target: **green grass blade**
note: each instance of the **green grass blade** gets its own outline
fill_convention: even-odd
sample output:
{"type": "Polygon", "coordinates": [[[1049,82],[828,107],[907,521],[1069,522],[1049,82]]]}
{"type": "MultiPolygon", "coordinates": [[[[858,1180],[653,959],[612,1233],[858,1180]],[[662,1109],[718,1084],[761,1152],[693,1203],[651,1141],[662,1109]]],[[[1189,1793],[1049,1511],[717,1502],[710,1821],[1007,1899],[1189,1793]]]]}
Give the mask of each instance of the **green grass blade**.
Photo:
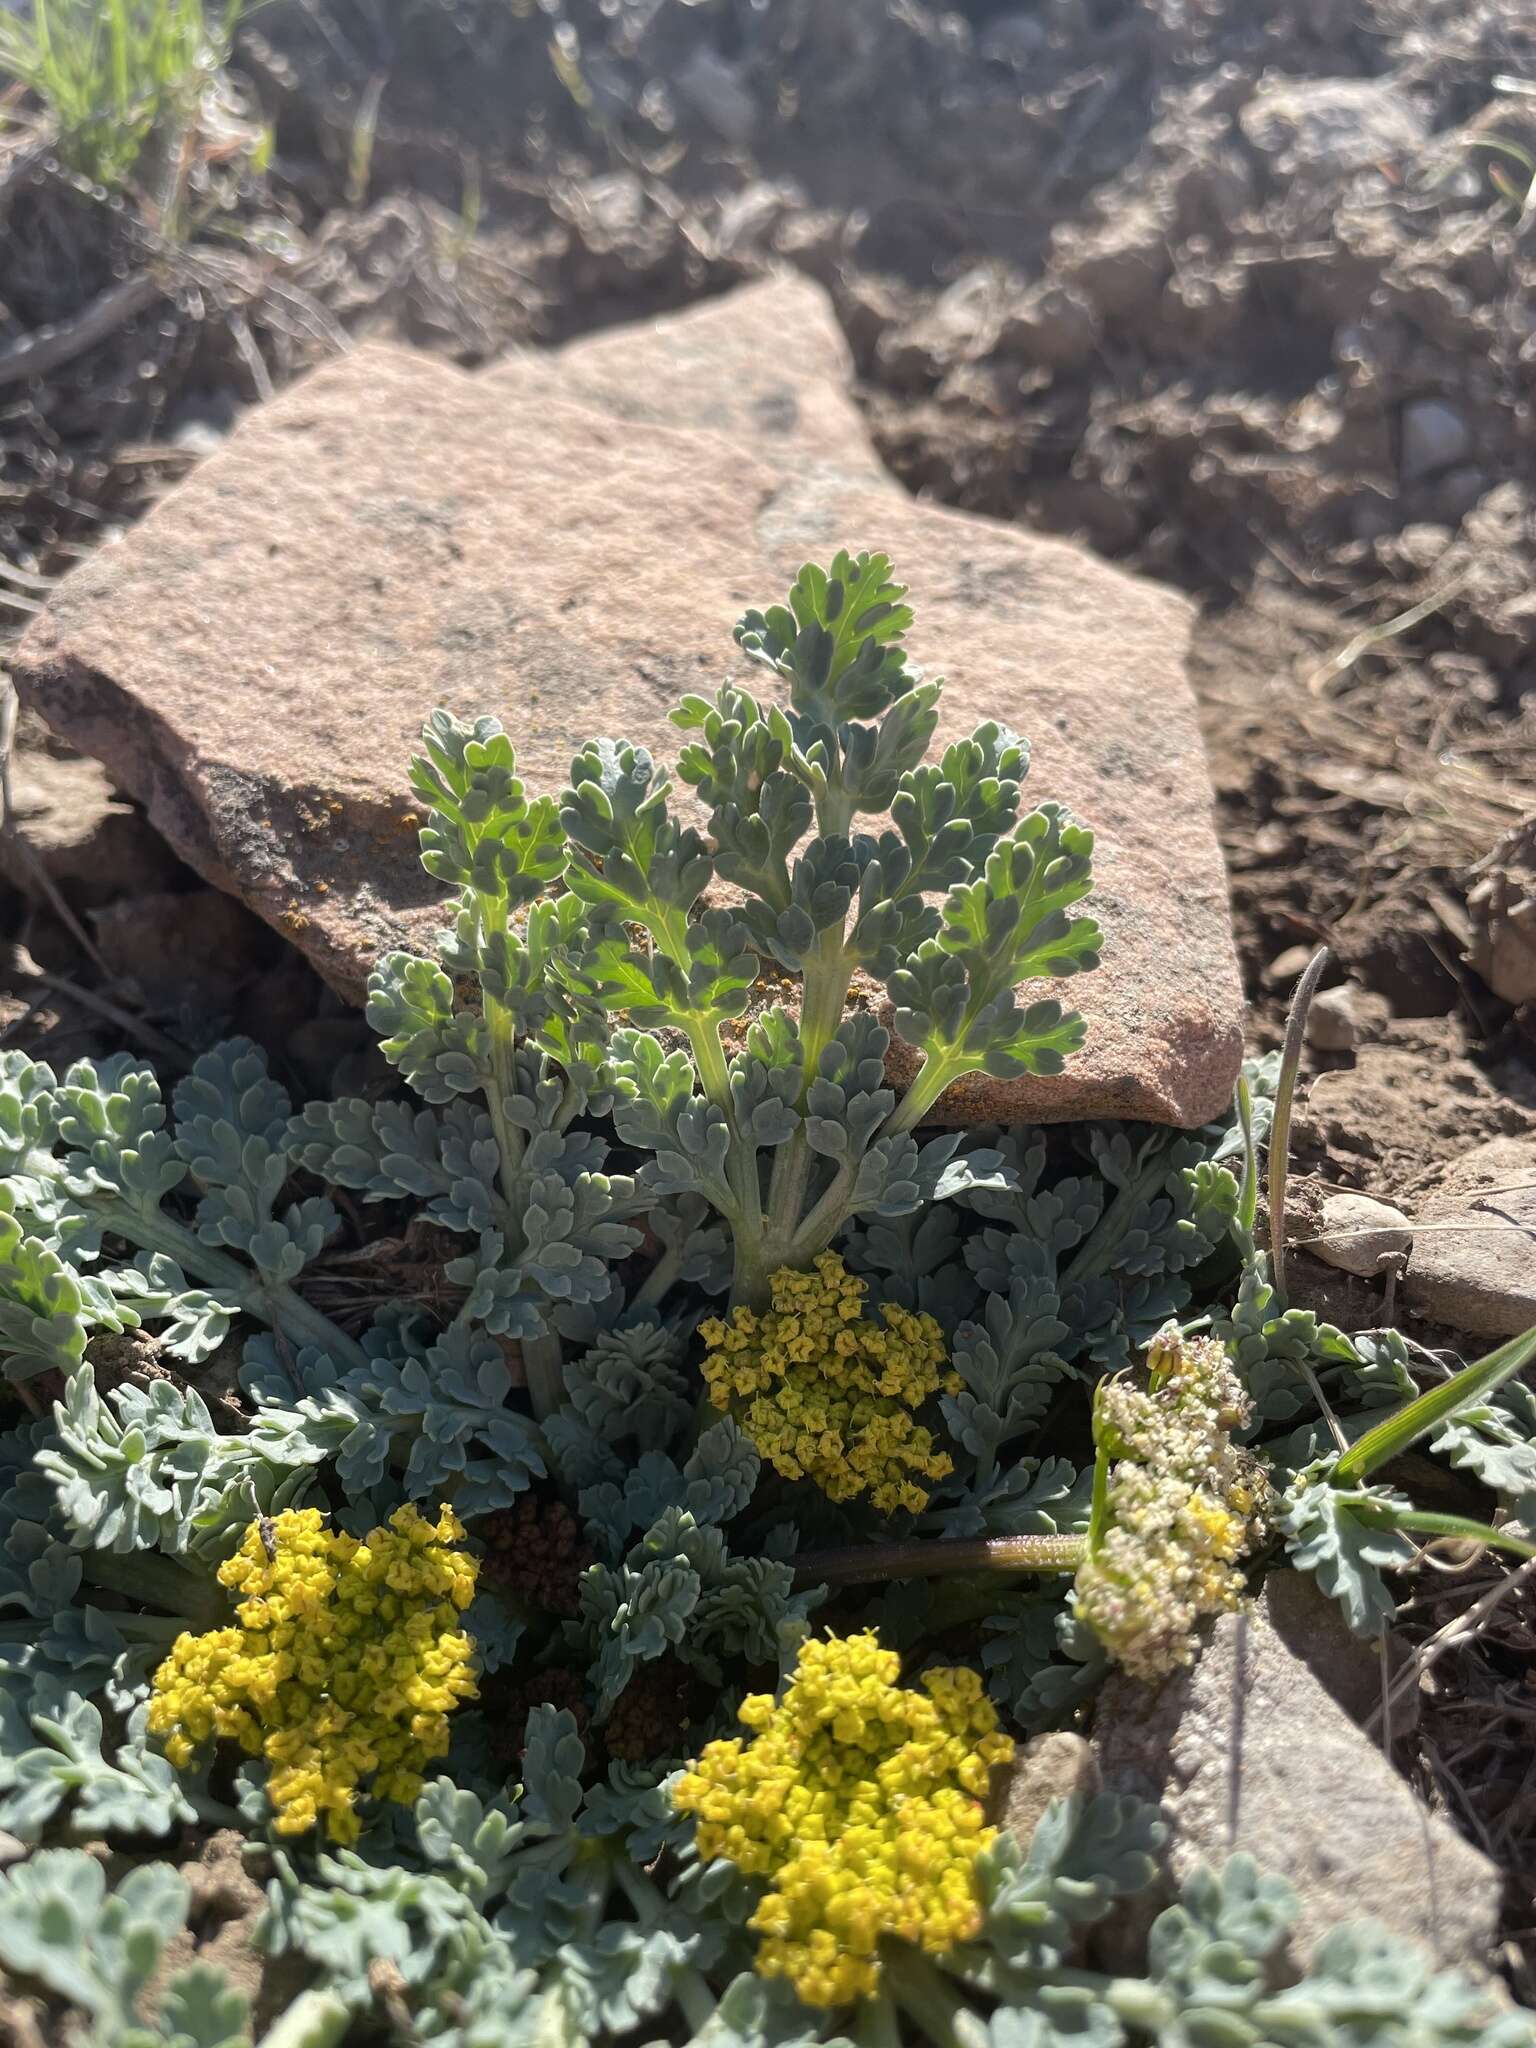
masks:
{"type": "Polygon", "coordinates": [[[1334,1469],[1333,1483],[1344,1488],[1363,1483],[1371,1473],[1394,1458],[1461,1409],[1482,1399],[1536,1358],[1536,1328],[1532,1328],[1409,1403],[1359,1438],[1339,1459],[1334,1469]]]}

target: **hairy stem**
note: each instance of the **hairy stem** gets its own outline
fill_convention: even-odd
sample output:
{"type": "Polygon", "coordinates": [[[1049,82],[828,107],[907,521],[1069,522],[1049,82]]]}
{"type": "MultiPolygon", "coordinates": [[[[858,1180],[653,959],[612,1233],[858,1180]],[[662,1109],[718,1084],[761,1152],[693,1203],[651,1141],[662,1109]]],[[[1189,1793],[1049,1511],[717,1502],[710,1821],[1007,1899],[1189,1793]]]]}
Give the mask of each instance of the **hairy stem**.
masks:
{"type": "Polygon", "coordinates": [[[524,1135],[507,1116],[507,1100],[516,1093],[515,1030],[513,1019],[507,1009],[487,995],[484,999],[484,1013],[490,1048],[491,1084],[486,1092],[491,1121],[501,1163],[502,1192],[514,1214],[509,1183],[522,1158],[526,1142],[524,1135]]]}
{"type": "Polygon", "coordinates": [[[563,1370],[563,1349],[560,1337],[554,1331],[545,1331],[535,1337],[521,1339],[520,1349],[529,1395],[535,1418],[541,1422],[562,1405],[565,1397],[563,1370]]]}
{"type": "Polygon", "coordinates": [[[899,2012],[888,1991],[883,1989],[872,1999],[864,2002],[858,2013],[853,2039],[858,2048],[903,2048],[899,2012]]]}
{"type": "Polygon", "coordinates": [[[681,1276],[689,1248],[687,1235],[680,1233],[677,1239],[664,1250],[642,1283],[630,1298],[630,1307],[637,1308],[657,1306],[681,1276]]]}
{"type": "Polygon", "coordinates": [[[1272,1282],[1280,1308],[1286,1306],[1286,1249],[1284,1231],[1291,1115],[1303,1046],[1307,1014],[1322,975],[1331,957],[1326,945],[1314,953],[1296,987],[1288,1015],[1268,1145],[1268,1187],[1272,1282]]]}
{"type": "Polygon", "coordinates": [[[896,1108],[882,1126],[878,1136],[883,1136],[912,1130],[951,1083],[966,1071],[955,1058],[931,1053],[925,1056],[923,1064],[896,1108]]]}
{"type": "Polygon", "coordinates": [[[148,1603],[182,1619],[213,1626],[229,1619],[229,1604],[212,1571],[196,1569],[172,1557],[141,1551],[125,1554],[96,1551],[89,1554],[82,1565],[86,1577],[97,1586],[135,1600],[148,1603]]]}
{"type": "Polygon", "coordinates": [[[960,2048],[956,2022],[967,2006],[961,1992],[939,1972],[927,1958],[904,1944],[892,1942],[881,1949],[885,1984],[898,2005],[937,2048],[960,2048]]]}
{"type": "Polygon", "coordinates": [[[856,1176],[856,1168],[849,1162],[839,1166],[830,1184],[800,1226],[789,1248],[785,1263],[801,1269],[826,1248],[851,1213],[849,1203],[856,1176]]]}
{"type": "Polygon", "coordinates": [[[798,1030],[803,1050],[803,1071],[806,1087],[817,1073],[821,1055],[833,1038],[842,1023],[854,966],[844,949],[844,933],[834,926],[822,933],[804,965],[798,1030]]]}
{"type": "Polygon", "coordinates": [[[1065,1534],[985,1538],[923,1538],[802,1553],[795,1561],[796,1577],[802,1583],[862,1584],[978,1571],[1074,1573],[1089,1553],[1085,1537],[1065,1534]]]}
{"type": "Polygon", "coordinates": [[[149,1212],[116,1199],[102,1205],[103,1228],[143,1250],[161,1253],[175,1260],[185,1272],[245,1313],[277,1330],[292,1343],[316,1345],[336,1361],[349,1366],[367,1365],[367,1355],[359,1344],[285,1282],[270,1280],[225,1252],[205,1244],[195,1231],[157,1211],[149,1212]]]}
{"type": "MultiPolygon", "coordinates": [[[[823,1052],[834,1038],[843,1020],[853,967],[844,949],[844,932],[834,927],[823,933],[805,964],[798,1031],[802,1048],[801,1086],[798,1107],[802,1113],[823,1052]]],[[[767,1232],[774,1268],[787,1262],[802,1215],[813,1159],[803,1121],[789,1141],[775,1152],[769,1188],[767,1232]]]]}
{"type": "Polygon", "coordinates": [[[738,1215],[729,1219],[736,1240],[763,1236],[762,1198],[758,1175],[756,1147],[740,1132],[730,1087],[729,1068],[717,1020],[703,1021],[689,1020],[688,1035],[705,1095],[724,1112],[731,1134],[725,1169],[737,1205],[738,1215]]]}
{"type": "Polygon", "coordinates": [[[1110,1517],[1108,1484],[1110,1461],[1107,1448],[1101,1445],[1096,1448],[1087,1549],[1088,1556],[1096,1555],[1108,1530],[1110,1517]]]}

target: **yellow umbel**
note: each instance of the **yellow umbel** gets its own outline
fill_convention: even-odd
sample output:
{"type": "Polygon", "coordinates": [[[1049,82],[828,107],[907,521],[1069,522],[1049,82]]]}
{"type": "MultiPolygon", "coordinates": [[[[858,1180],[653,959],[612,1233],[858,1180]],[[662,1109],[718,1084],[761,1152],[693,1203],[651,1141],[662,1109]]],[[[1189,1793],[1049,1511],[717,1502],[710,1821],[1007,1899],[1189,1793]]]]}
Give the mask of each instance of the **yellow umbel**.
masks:
{"type": "Polygon", "coordinates": [[[878,1512],[921,1511],[929,1496],[921,1481],[946,1477],[953,1464],[915,1414],[934,1393],[959,1391],[959,1376],[946,1371],[943,1337],[934,1318],[887,1303],[878,1323],[864,1316],[864,1281],[847,1273],[839,1256],[827,1251],[808,1273],[781,1268],[771,1279],[771,1308],[760,1313],[738,1306],[727,1319],[711,1318],[699,1327],[707,1352],[701,1368],[714,1406],[733,1411],[762,1454],[783,1477],[810,1477],[835,1502],[867,1494],[878,1512]]]}
{"type": "Polygon", "coordinates": [[[456,1546],[465,1532],[447,1507],[433,1525],[407,1505],[363,1540],[327,1528],[319,1510],[293,1510],[251,1525],[238,1551],[219,1568],[219,1580],[236,1595],[236,1625],[179,1637],[155,1674],[148,1726],[178,1769],[214,1738],[229,1738],[273,1766],[267,1784],[279,1834],[304,1834],[323,1820],[332,1839],[350,1843],[360,1832],[354,1798],[359,1789],[406,1804],[416,1799],[426,1765],[448,1750],[448,1713],[463,1699],[474,1697],[473,1644],[460,1620],[474,1593],[477,1563],[456,1546]]]}
{"type": "Polygon", "coordinates": [[[783,1698],[751,1696],[738,1714],[752,1736],[712,1742],[673,1788],[674,1804],[696,1818],[699,1855],[726,1858],[770,1883],[749,1924],[762,1936],[756,1960],[760,1974],[785,1977],[805,2003],[827,2008],[870,1996],[879,1988],[881,1938],[896,1937],[932,1953],[945,1952],[980,1930],[973,1865],[997,1832],[985,1824],[983,1803],[992,1769],[1014,1754],[976,1672],[965,1668],[928,1670],[914,1689],[899,1686],[899,1658],[868,1633],[805,1643],[783,1698]]]}

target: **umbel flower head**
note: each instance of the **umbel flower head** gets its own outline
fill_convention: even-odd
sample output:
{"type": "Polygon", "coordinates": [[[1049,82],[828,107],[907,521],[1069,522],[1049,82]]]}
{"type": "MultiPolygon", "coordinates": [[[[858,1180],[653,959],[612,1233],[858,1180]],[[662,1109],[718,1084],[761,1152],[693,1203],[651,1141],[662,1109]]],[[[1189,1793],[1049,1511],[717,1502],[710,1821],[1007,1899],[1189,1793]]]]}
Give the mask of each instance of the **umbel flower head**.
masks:
{"type": "Polygon", "coordinates": [[[1101,1382],[1094,1400],[1094,1429],[1102,1482],[1085,1560],[1075,1582],[1075,1610],[1131,1675],[1153,1680],[1193,1660],[1197,1618],[1237,1606],[1244,1586],[1239,1561],[1263,1534],[1263,1513],[1270,1491],[1262,1465],[1230,1435],[1248,1421],[1253,1410],[1221,1342],[1209,1337],[1186,1338],[1171,1321],[1148,1347],[1146,1387],[1121,1374],[1101,1382]]]}
{"type": "Polygon", "coordinates": [[[929,1497],[921,1481],[946,1477],[952,1469],[951,1457],[936,1449],[932,1431],[916,1420],[917,1411],[938,1391],[959,1392],[959,1377],[945,1370],[945,1346],[934,1318],[885,1303],[879,1323],[864,1316],[865,1282],[847,1273],[840,1257],[829,1251],[818,1257],[810,1273],[782,1268],[771,1276],[771,1307],[762,1313],[738,1306],[727,1319],[711,1318],[699,1327],[706,1349],[702,1371],[714,1406],[731,1410],[764,1457],[786,1478],[810,1477],[835,1502],[867,1493],[878,1512],[920,1511],[929,1497]]]}
{"type": "Polygon", "coordinates": [[[408,1804],[418,1797],[426,1764],[448,1750],[448,1714],[460,1700],[476,1696],[472,1642],[460,1621],[475,1592],[476,1561],[455,1547],[465,1535],[452,1511],[443,1507],[435,1526],[407,1505],[363,1540],[327,1528],[319,1510],[292,1510],[250,1526],[237,1552],[219,1568],[219,1579],[236,1597],[236,1625],[179,1637],[155,1674],[148,1724],[176,1768],[185,1768],[208,1741],[228,1737],[272,1765],[267,1787],[279,1834],[304,1834],[323,1818],[332,1839],[350,1843],[360,1832],[353,1799],[366,1780],[374,1796],[408,1804]]]}
{"type": "Polygon", "coordinates": [[[965,1668],[928,1670],[914,1689],[899,1686],[900,1659],[865,1633],[805,1643],[783,1697],[750,1696],[738,1712],[751,1737],[714,1741],[672,1787],[675,1806],[697,1817],[697,1847],[702,1858],[725,1857],[769,1886],[748,1924],[762,1936],[755,1965],[762,1975],[785,1977],[805,2003],[828,2008],[875,1994],[880,1979],[879,1941],[893,1936],[938,1954],[975,1935],[981,1925],[973,1865],[997,1832],[985,1825],[983,1804],[991,1770],[1014,1754],[976,1672],[965,1668]]]}

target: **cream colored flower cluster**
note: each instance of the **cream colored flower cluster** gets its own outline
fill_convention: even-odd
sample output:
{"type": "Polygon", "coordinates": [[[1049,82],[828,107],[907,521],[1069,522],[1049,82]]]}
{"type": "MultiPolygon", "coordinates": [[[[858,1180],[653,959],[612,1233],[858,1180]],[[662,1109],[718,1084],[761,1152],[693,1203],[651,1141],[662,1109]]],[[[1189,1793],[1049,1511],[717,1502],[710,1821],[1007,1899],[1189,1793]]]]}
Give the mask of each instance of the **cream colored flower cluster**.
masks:
{"type": "Polygon", "coordinates": [[[1108,1452],[1107,1521],[1075,1579],[1075,1609],[1132,1675],[1153,1680],[1191,1661],[1195,1650],[1194,1625],[1200,1616],[1236,1607],[1244,1586],[1239,1562],[1261,1536],[1269,1483],[1257,1459],[1231,1439],[1251,1416],[1251,1405],[1221,1342],[1208,1336],[1188,1339],[1170,1322],[1149,1347],[1144,1388],[1124,1374],[1100,1384],[1093,1423],[1101,1453],[1108,1452]]]}

